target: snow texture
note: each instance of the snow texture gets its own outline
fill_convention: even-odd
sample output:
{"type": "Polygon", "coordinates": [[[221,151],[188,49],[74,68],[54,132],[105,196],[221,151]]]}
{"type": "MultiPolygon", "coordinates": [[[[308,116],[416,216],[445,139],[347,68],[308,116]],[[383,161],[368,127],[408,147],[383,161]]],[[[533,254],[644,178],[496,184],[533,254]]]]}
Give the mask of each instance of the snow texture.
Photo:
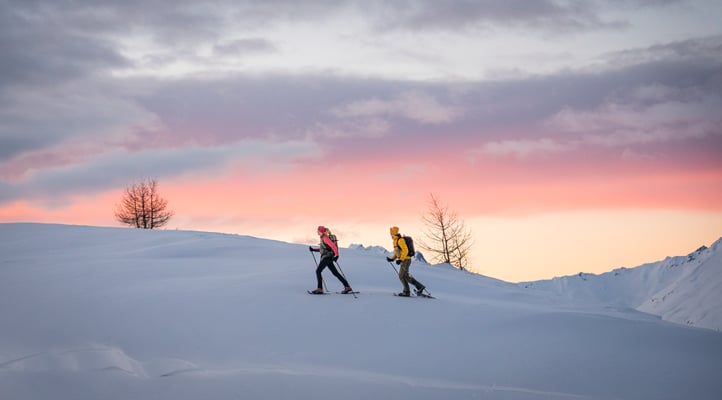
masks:
{"type": "MultiPolygon", "coordinates": [[[[401,286],[382,249],[342,246],[340,265],[358,295],[309,296],[305,290],[315,287],[314,263],[307,246],[228,234],[35,224],[0,224],[0,399],[375,399],[721,399],[722,391],[722,334],[720,330],[720,241],[691,255],[599,275],[584,274],[545,281],[514,284],[450,268],[415,262],[410,270],[438,299],[393,297],[401,286]]],[[[323,273],[330,291],[340,290],[340,283],[328,272],[323,273]]]]}

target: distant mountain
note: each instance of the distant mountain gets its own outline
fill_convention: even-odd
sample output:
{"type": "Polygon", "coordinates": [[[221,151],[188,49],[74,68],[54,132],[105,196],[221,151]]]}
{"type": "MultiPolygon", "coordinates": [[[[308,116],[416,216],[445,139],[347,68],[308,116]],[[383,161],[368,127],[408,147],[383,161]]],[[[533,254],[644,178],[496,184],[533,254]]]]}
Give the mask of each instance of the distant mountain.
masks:
{"type": "Polygon", "coordinates": [[[722,238],[709,247],[703,246],[686,256],[668,257],[664,260],[639,266],[634,268],[620,268],[600,275],[581,273],[571,276],[560,277],[549,280],[519,283],[519,286],[530,290],[547,291],[559,296],[580,302],[600,303],[615,307],[627,307],[655,315],[672,322],[722,331],[722,238]]]}
{"type": "MultiPolygon", "coordinates": [[[[381,255],[385,256],[389,256],[393,254],[393,251],[390,251],[385,248],[381,246],[369,246],[367,247],[362,244],[356,244],[354,243],[349,246],[349,249],[357,250],[361,251],[365,251],[369,253],[381,255]]],[[[413,257],[415,261],[423,263],[428,264],[422,252],[417,249],[414,257],[413,257]]]]}

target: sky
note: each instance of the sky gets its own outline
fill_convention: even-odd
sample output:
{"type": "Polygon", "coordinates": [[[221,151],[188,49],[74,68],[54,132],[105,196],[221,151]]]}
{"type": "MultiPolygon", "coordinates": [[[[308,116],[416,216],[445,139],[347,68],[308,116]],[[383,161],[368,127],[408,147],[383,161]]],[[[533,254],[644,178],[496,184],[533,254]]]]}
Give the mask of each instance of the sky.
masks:
{"type": "Polygon", "coordinates": [[[508,281],[536,280],[581,272],[598,273],[687,253],[722,237],[722,27],[718,22],[722,7],[719,1],[650,0],[568,1],[240,1],[2,1],[0,8],[0,222],[38,222],[118,226],[112,215],[124,188],[142,179],[155,178],[175,215],[166,228],[246,234],[292,242],[312,243],[317,225],[329,226],[339,237],[341,247],[354,243],[390,247],[389,226],[399,226],[402,233],[424,239],[422,219],[432,194],[462,219],[473,235],[470,270],[508,281]]]}

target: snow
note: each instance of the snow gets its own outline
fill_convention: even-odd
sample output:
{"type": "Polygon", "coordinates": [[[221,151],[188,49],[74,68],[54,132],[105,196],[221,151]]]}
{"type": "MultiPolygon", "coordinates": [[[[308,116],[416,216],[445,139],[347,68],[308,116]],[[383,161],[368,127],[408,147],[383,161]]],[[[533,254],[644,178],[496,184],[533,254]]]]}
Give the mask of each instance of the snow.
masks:
{"type": "Polygon", "coordinates": [[[604,305],[631,308],[659,316],[669,321],[713,329],[718,331],[722,330],[722,238],[709,248],[703,247],[686,256],[669,257],[662,261],[646,264],[632,269],[622,268],[599,275],[579,273],[579,275],[557,278],[547,281],[521,283],[520,286],[532,290],[543,290],[576,302],[590,302],[604,305]]]}
{"type": "MultiPolygon", "coordinates": [[[[722,337],[719,314],[722,259],[720,241],[694,254],[600,275],[581,275],[518,285],[420,261],[413,263],[411,271],[438,299],[393,297],[401,286],[382,248],[342,245],[340,266],[359,295],[310,296],[305,291],[315,286],[314,263],[307,246],[228,234],[35,224],[0,224],[0,399],[363,399],[380,398],[403,399],[721,399],[722,391],[722,337]]],[[[323,273],[330,291],[340,290],[340,283],[327,272],[323,273]]]]}

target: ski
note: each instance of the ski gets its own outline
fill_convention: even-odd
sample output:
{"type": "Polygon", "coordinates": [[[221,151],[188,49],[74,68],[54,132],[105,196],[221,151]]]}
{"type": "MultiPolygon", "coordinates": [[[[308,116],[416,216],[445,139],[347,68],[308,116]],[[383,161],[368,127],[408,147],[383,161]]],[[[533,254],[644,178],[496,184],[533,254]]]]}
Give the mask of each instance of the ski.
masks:
{"type": "Polygon", "coordinates": [[[358,294],[361,292],[357,291],[352,291],[344,293],[339,291],[335,292],[337,294],[358,294]]]}
{"type": "Polygon", "coordinates": [[[392,294],[397,297],[422,297],[432,299],[436,299],[436,298],[430,295],[426,294],[418,294],[407,296],[400,296],[400,295],[396,293],[392,294]]]}
{"type": "Polygon", "coordinates": [[[309,290],[307,290],[307,293],[313,295],[326,295],[330,294],[329,292],[317,293],[315,293],[309,290]]]}

